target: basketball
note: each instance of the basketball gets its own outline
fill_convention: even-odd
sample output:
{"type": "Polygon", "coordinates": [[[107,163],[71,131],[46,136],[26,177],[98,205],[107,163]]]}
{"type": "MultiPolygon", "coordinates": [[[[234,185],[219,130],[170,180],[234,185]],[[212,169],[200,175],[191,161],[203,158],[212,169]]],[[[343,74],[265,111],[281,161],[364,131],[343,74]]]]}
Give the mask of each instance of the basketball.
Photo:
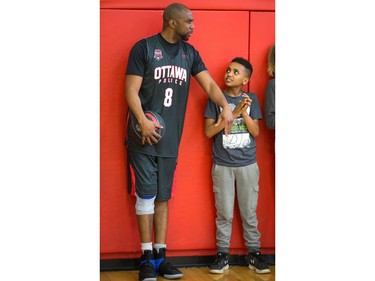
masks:
{"type": "MultiPolygon", "coordinates": [[[[137,143],[142,144],[142,135],[141,128],[137,120],[134,115],[130,111],[130,126],[129,133],[132,137],[137,143]]],[[[158,113],[150,111],[145,111],[145,115],[148,120],[152,121],[157,124],[159,124],[164,127],[162,128],[155,128],[156,133],[158,133],[161,137],[158,142],[160,142],[162,139],[165,133],[166,128],[164,120],[158,113]]]]}

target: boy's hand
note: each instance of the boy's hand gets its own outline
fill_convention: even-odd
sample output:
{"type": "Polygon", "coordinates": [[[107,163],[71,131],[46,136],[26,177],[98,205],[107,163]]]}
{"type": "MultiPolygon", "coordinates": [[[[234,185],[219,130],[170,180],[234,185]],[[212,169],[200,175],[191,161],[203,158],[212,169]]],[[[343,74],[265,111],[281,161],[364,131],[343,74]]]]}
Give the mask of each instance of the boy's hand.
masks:
{"type": "Polygon", "coordinates": [[[246,109],[250,106],[252,101],[249,97],[248,95],[244,94],[242,96],[243,98],[237,105],[233,111],[233,116],[234,118],[238,118],[241,114],[241,113],[244,114],[246,113],[246,109]]]}

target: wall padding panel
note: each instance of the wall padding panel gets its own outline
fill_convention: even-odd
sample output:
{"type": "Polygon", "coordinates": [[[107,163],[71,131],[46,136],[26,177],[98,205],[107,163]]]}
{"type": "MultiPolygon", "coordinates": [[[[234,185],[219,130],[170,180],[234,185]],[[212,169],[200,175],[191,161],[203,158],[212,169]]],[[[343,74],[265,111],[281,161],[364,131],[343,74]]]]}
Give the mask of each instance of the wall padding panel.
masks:
{"type": "MultiPolygon", "coordinates": [[[[179,1],[193,10],[228,10],[226,11],[237,10],[266,11],[275,10],[275,0],[233,0],[229,1],[225,0],[186,0],[184,1],[179,1]]],[[[159,1],[151,0],[134,1],[124,0],[101,0],[100,3],[101,8],[112,9],[162,9],[171,3],[177,2],[173,0],[157,0],[159,1]]]]}
{"type": "MultiPolygon", "coordinates": [[[[258,206],[258,213],[259,229],[262,235],[261,239],[262,247],[271,249],[275,247],[275,152],[274,148],[275,140],[275,136],[274,131],[269,130],[265,125],[264,119],[259,122],[260,126],[260,135],[256,138],[257,148],[257,158],[260,171],[260,179],[259,184],[260,188],[258,206]]],[[[256,93],[260,102],[263,115],[264,117],[264,94],[266,86],[268,80],[267,67],[268,50],[275,41],[275,12],[251,12],[250,17],[250,37],[249,46],[250,56],[249,58],[254,68],[254,71],[250,81],[250,91],[256,93]]]]}

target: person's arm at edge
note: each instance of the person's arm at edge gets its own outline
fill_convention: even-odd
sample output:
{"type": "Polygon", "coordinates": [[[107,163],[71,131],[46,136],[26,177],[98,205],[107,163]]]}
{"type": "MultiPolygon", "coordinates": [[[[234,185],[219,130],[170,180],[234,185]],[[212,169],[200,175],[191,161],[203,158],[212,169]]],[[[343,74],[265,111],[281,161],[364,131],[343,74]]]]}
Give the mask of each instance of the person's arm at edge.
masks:
{"type": "Polygon", "coordinates": [[[266,87],[265,100],[264,99],[265,116],[265,120],[266,126],[270,129],[275,129],[275,86],[274,82],[269,81],[266,87]]]}
{"type": "Polygon", "coordinates": [[[212,78],[207,70],[201,72],[194,76],[197,81],[208,96],[213,102],[223,108],[223,109],[216,122],[216,126],[219,126],[222,120],[224,120],[225,128],[225,134],[228,135],[230,131],[233,121],[233,117],[231,109],[220,88],[212,78]]]}

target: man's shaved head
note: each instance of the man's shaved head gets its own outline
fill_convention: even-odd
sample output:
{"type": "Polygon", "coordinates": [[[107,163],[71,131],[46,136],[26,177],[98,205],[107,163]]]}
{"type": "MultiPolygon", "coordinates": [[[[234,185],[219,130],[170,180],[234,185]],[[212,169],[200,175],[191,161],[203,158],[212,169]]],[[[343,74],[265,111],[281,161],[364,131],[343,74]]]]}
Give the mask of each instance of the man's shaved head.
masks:
{"type": "Polygon", "coordinates": [[[182,12],[186,10],[190,10],[189,8],[182,4],[178,3],[173,3],[171,4],[165,8],[163,15],[163,19],[164,23],[168,22],[171,18],[174,19],[178,17],[181,13],[182,12]]]}
{"type": "Polygon", "coordinates": [[[194,24],[193,23],[194,19],[192,13],[190,9],[184,5],[179,3],[174,3],[167,6],[164,11],[163,16],[163,29],[161,33],[166,40],[171,43],[177,43],[180,39],[187,41],[193,32],[194,28],[194,24]]]}

